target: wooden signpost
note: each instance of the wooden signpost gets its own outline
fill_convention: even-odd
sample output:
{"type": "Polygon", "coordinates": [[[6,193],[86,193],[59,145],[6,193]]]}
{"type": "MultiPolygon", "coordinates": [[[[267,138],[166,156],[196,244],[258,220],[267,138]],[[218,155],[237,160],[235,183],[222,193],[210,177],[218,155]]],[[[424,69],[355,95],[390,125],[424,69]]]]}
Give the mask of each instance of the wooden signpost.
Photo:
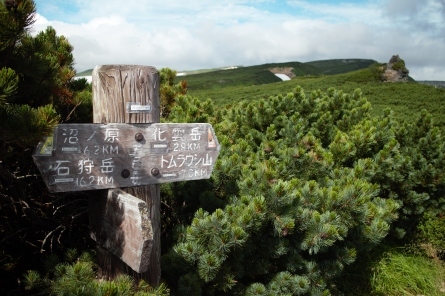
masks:
{"type": "Polygon", "coordinates": [[[96,67],[93,71],[93,116],[94,124],[59,124],[52,135],[39,144],[33,156],[45,182],[51,192],[61,192],[108,189],[108,191],[98,191],[98,196],[90,199],[90,234],[97,244],[100,277],[110,279],[122,273],[131,274],[136,280],[143,279],[153,286],[158,286],[160,279],[160,183],[201,179],[205,179],[210,177],[220,149],[216,136],[210,124],[193,123],[175,124],[160,124],[159,75],[155,68],[146,66],[110,65],[96,67]]]}

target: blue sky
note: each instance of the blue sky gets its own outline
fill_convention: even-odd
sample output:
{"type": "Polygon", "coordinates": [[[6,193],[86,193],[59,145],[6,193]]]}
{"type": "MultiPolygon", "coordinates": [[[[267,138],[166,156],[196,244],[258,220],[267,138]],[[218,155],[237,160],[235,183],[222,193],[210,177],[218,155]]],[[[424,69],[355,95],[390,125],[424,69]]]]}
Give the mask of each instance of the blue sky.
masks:
{"type": "Polygon", "coordinates": [[[123,1],[109,0],[36,0],[38,18],[33,31],[38,32],[49,26],[54,27],[59,35],[65,35],[74,47],[75,67],[79,72],[103,64],[131,64],[150,65],[158,68],[169,67],[177,71],[236,65],[248,66],[266,63],[296,61],[305,62],[314,60],[344,58],[364,58],[387,62],[393,54],[399,54],[405,61],[412,77],[419,80],[445,80],[445,0],[377,0],[373,1],[329,0],[308,1],[300,0],[277,1],[271,0],[222,0],[216,1],[194,0],[127,0],[123,1]]]}

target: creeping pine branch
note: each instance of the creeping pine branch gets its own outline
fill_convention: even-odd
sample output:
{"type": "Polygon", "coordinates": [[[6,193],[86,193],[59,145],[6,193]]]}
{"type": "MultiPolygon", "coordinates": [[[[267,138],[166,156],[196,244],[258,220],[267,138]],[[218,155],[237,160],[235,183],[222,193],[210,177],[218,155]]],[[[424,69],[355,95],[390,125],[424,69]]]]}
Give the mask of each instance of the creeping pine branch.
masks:
{"type": "Polygon", "coordinates": [[[160,202],[165,206],[170,209],[172,209],[172,207],[165,202],[163,201],[160,202]]]}
{"type": "Polygon", "coordinates": [[[16,179],[22,179],[26,178],[35,177],[35,178],[40,177],[40,175],[34,174],[30,174],[26,175],[20,176],[16,176],[15,175],[16,179]]]}
{"type": "Polygon", "coordinates": [[[81,212],[77,214],[72,216],[72,221],[73,221],[78,217],[83,214],[88,213],[89,210],[88,209],[86,210],[81,212]]]}
{"type": "Polygon", "coordinates": [[[71,117],[71,116],[76,109],[77,107],[81,105],[81,102],[80,102],[76,104],[71,111],[67,116],[65,120],[65,121],[69,121],[71,117]]]}
{"type": "MultiPolygon", "coordinates": [[[[46,250],[44,250],[44,246],[49,237],[50,237],[59,229],[63,228],[63,231],[66,227],[62,225],[60,225],[54,229],[47,234],[42,243],[41,250],[40,248],[40,253],[42,253],[46,250]]],[[[50,249],[52,250],[52,241],[51,239],[50,249]]]]}
{"type": "MultiPolygon", "coordinates": [[[[15,230],[15,232],[11,232],[8,236],[6,236],[0,241],[2,244],[8,240],[10,238],[14,236],[20,235],[23,232],[25,232],[29,230],[29,227],[21,229],[18,230],[15,230]]],[[[11,226],[10,228],[12,229],[11,226]]],[[[8,225],[9,227],[9,224],[8,225]]]]}
{"type": "MultiPolygon", "coordinates": [[[[53,242],[55,235],[55,234],[59,229],[60,231],[60,232],[57,238],[57,241],[60,245],[60,240],[64,232],[66,231],[67,227],[64,225],[59,225],[54,229],[47,234],[42,242],[40,253],[46,252],[45,251],[44,247],[48,239],[51,238],[50,241],[50,250],[52,251],[53,242]]],[[[70,224],[80,216],[86,213],[88,213],[88,209],[71,216],[71,219],[70,224]]],[[[56,209],[55,213],[60,207],[56,209]]]]}
{"type": "MultiPolygon", "coordinates": [[[[72,201],[71,201],[63,204],[59,206],[54,210],[53,215],[54,215],[61,209],[65,207],[74,203],[78,203],[80,200],[81,199],[77,199],[72,201]]],[[[86,201],[86,199],[83,199],[83,201],[86,201]]]]}
{"type": "Polygon", "coordinates": [[[57,239],[57,241],[60,245],[61,243],[61,241],[60,240],[62,236],[66,229],[65,227],[63,230],[62,229],[57,239]]]}

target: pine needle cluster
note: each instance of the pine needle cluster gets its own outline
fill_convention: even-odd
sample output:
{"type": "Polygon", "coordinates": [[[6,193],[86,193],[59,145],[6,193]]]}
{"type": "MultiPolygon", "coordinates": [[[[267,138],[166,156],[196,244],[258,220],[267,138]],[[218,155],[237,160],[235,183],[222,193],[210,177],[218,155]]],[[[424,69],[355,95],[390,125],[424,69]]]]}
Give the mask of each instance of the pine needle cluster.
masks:
{"type": "Polygon", "coordinates": [[[122,296],[165,296],[169,295],[169,290],[163,283],[155,289],[151,287],[142,281],[136,286],[133,279],[126,275],[122,275],[111,281],[98,280],[96,277],[96,267],[93,258],[93,254],[86,252],[80,254],[74,249],[70,249],[66,251],[65,262],[59,262],[59,259],[54,255],[49,256],[44,263],[45,268],[43,277],[39,272],[30,269],[24,276],[24,282],[25,290],[33,292],[37,292],[43,295],[82,295],[89,296],[93,295],[122,296]]]}

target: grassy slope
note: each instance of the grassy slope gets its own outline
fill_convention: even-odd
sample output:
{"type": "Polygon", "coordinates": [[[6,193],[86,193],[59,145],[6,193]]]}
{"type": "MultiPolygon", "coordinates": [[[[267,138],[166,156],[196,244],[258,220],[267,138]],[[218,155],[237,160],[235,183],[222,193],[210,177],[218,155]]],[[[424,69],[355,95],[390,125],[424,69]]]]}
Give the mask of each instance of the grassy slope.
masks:
{"type": "MultiPolygon", "coordinates": [[[[294,74],[298,76],[307,75],[334,74],[343,73],[368,67],[368,66],[376,62],[374,60],[364,59],[335,59],[331,60],[323,60],[304,63],[297,62],[277,63],[273,63],[249,67],[237,66],[237,69],[229,70],[223,70],[224,68],[201,69],[189,71],[176,71],[179,73],[187,73],[187,80],[195,81],[199,82],[194,84],[202,85],[201,81],[207,76],[210,75],[215,78],[219,78],[224,79],[236,72],[236,76],[246,77],[253,76],[258,76],[259,73],[264,74],[262,72],[268,69],[276,67],[294,67],[294,74]],[[208,74],[212,72],[217,72],[219,73],[208,74]],[[200,77],[199,74],[205,74],[200,77]]],[[[75,76],[91,76],[93,69],[89,69],[78,73],[75,76]]],[[[272,79],[260,80],[261,83],[266,83],[280,81],[275,78],[272,79]]],[[[254,82],[259,80],[252,79],[254,82]]],[[[210,82],[215,80],[209,79],[210,82]]],[[[269,78],[273,76],[268,75],[269,78]]]]}
{"type": "Polygon", "coordinates": [[[76,76],[91,76],[92,74],[93,69],[88,69],[90,70],[86,70],[82,72],[76,74],[76,76]]]}
{"type": "MultiPolygon", "coordinates": [[[[413,82],[405,83],[383,83],[374,80],[372,73],[367,67],[376,61],[361,59],[339,59],[333,60],[314,61],[305,63],[294,62],[269,64],[247,67],[241,67],[231,70],[209,69],[210,73],[200,69],[198,74],[177,77],[177,80],[188,80],[189,94],[202,99],[211,98],[218,105],[231,104],[240,100],[252,100],[290,92],[295,86],[300,85],[308,92],[319,89],[325,90],[331,86],[351,93],[354,89],[360,88],[368,100],[372,103],[374,115],[379,115],[387,106],[393,110],[398,118],[410,118],[424,108],[432,113],[438,125],[445,126],[445,89],[413,82]],[[282,81],[268,70],[275,67],[292,67],[297,77],[289,81],[282,81]],[[326,74],[343,73],[335,75],[326,74]]],[[[92,69],[77,74],[78,76],[91,75],[92,69]]]]}
{"type": "Polygon", "coordinates": [[[309,65],[316,67],[322,72],[322,74],[331,75],[345,73],[361,69],[366,68],[375,63],[377,63],[377,61],[369,59],[333,59],[329,60],[323,60],[308,62],[304,64],[309,65]]]}
{"type": "Polygon", "coordinates": [[[277,67],[290,67],[294,68],[294,72],[297,76],[310,74],[313,75],[318,75],[322,73],[316,68],[312,66],[297,62],[290,62],[288,63],[281,63],[258,65],[259,66],[242,67],[235,69],[223,70],[178,77],[178,79],[184,79],[188,81],[189,90],[193,91],[204,90],[215,90],[230,87],[267,84],[281,81],[282,80],[269,71],[269,69],[277,67]]]}
{"type": "Polygon", "coordinates": [[[274,95],[283,94],[290,92],[298,85],[302,86],[307,92],[319,89],[324,90],[333,87],[340,89],[346,92],[351,92],[359,87],[365,96],[371,103],[373,107],[373,115],[379,115],[387,107],[391,108],[395,113],[397,118],[410,118],[418,113],[421,109],[425,109],[432,113],[435,119],[435,122],[445,127],[445,89],[435,88],[432,86],[421,84],[415,82],[403,83],[383,83],[375,80],[371,71],[368,68],[360,70],[337,75],[312,77],[298,77],[289,81],[284,81],[263,85],[247,85],[213,89],[205,89],[195,90],[193,86],[193,82],[189,82],[190,87],[189,94],[202,99],[210,98],[218,105],[230,104],[242,100],[254,100],[260,98],[267,98],[274,95]]]}

